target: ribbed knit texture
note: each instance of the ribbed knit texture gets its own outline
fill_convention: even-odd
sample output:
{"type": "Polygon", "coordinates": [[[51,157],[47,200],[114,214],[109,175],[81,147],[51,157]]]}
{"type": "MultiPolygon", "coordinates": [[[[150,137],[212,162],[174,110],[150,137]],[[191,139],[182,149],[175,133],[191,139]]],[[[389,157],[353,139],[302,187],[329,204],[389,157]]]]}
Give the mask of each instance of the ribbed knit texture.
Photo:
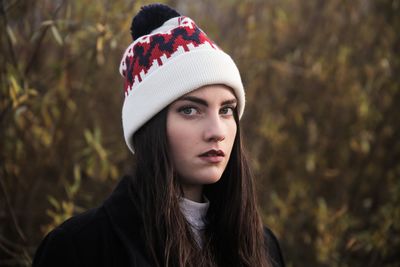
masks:
{"type": "Polygon", "coordinates": [[[179,204],[180,208],[186,219],[190,225],[196,241],[201,248],[203,245],[203,239],[204,231],[206,224],[205,218],[210,204],[208,200],[203,203],[195,202],[191,200],[185,198],[181,198],[179,204]]]}

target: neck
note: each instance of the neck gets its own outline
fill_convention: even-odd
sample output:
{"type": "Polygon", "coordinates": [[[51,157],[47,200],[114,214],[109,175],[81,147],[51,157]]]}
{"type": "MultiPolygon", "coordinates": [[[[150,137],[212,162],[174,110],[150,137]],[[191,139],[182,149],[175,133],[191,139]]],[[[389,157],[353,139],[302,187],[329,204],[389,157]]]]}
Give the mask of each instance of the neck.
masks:
{"type": "Polygon", "coordinates": [[[202,203],[203,201],[203,185],[182,185],[182,186],[184,197],[190,200],[195,202],[202,203]]]}

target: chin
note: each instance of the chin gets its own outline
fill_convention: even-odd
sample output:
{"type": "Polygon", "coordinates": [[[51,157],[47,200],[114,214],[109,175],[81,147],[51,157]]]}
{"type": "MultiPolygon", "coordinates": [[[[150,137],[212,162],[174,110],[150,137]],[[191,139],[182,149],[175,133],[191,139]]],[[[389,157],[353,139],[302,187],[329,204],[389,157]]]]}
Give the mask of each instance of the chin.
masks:
{"type": "Polygon", "coordinates": [[[183,183],[185,183],[195,185],[203,185],[212,184],[218,182],[221,178],[223,173],[223,169],[221,168],[204,168],[198,169],[192,168],[191,170],[189,169],[185,170],[185,172],[180,174],[180,178],[183,183]]]}
{"type": "Polygon", "coordinates": [[[220,180],[220,176],[219,178],[213,178],[215,179],[211,178],[213,179],[208,179],[202,183],[204,185],[213,184],[219,181],[220,180]]]}
{"type": "Polygon", "coordinates": [[[212,184],[218,182],[222,176],[222,172],[220,173],[214,173],[204,174],[202,177],[198,179],[199,183],[204,184],[212,184]]]}

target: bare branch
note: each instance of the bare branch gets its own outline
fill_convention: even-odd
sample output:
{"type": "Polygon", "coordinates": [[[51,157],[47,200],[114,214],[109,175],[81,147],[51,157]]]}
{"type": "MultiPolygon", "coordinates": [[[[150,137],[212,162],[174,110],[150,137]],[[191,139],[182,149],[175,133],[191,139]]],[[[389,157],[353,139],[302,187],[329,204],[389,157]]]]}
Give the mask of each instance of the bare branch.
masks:
{"type": "Polygon", "coordinates": [[[5,202],[8,210],[10,214],[16,230],[21,239],[25,242],[27,241],[27,240],[20,227],[16,216],[10,203],[9,198],[3,179],[0,179],[0,186],[2,191],[4,195],[5,202]]]}
{"type": "MultiPolygon", "coordinates": [[[[15,68],[20,75],[20,72],[17,59],[16,56],[12,42],[10,37],[9,34],[6,34],[6,36],[8,48],[10,55],[12,64],[15,68]]],[[[3,0],[0,0],[0,14],[2,18],[5,30],[8,26],[8,21],[6,12],[4,7],[4,3],[3,0]]]]}
{"type": "MultiPolygon", "coordinates": [[[[48,25],[46,26],[45,26],[41,33],[39,38],[37,42],[36,43],[34,50],[25,70],[24,74],[26,75],[29,73],[37,58],[38,57],[42,42],[48,30],[51,26],[52,25],[48,25]]],[[[62,1],[56,9],[53,14],[51,20],[55,20],[65,1],[62,1]]]]}

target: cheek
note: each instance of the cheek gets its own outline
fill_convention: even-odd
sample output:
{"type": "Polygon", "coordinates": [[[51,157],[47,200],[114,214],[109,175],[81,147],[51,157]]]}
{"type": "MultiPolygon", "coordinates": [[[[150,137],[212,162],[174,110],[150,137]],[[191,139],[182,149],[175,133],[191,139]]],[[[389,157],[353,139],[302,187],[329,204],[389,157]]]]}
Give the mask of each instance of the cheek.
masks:
{"type": "Polygon", "coordinates": [[[228,128],[227,135],[229,142],[230,147],[232,147],[237,133],[237,126],[235,121],[231,122],[228,128]]]}
{"type": "Polygon", "coordinates": [[[179,156],[180,155],[186,151],[184,150],[188,149],[185,147],[185,142],[187,139],[187,135],[186,137],[184,131],[179,131],[179,129],[175,128],[173,130],[169,131],[168,136],[168,141],[169,147],[173,157],[179,156]]]}
{"type": "Polygon", "coordinates": [[[195,133],[195,129],[192,127],[188,127],[187,123],[171,118],[170,123],[167,123],[167,135],[169,147],[174,160],[188,153],[191,149],[196,141],[195,133]]]}

